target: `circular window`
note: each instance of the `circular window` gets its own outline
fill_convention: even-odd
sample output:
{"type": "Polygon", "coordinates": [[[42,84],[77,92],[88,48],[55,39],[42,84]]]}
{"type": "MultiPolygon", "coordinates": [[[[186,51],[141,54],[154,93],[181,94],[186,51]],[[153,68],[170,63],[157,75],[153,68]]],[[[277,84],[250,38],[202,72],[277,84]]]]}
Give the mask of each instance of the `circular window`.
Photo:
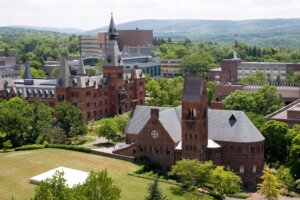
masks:
{"type": "Polygon", "coordinates": [[[159,133],[155,130],[153,130],[151,131],[151,135],[154,139],[158,138],[159,133]]]}

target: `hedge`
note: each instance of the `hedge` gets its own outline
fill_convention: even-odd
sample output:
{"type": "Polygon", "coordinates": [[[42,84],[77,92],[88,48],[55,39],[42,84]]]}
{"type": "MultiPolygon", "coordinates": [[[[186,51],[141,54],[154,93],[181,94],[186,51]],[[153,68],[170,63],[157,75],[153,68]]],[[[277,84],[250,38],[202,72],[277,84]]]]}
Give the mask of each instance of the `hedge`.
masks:
{"type": "Polygon", "coordinates": [[[227,194],[226,196],[234,198],[245,199],[246,199],[250,196],[248,194],[244,193],[238,193],[236,194],[227,194]]]}
{"type": "Polygon", "coordinates": [[[45,148],[45,146],[43,145],[39,145],[36,144],[32,145],[26,145],[19,147],[15,148],[15,151],[24,151],[28,150],[41,149],[45,148]]]}
{"type": "Polygon", "coordinates": [[[45,148],[52,148],[63,149],[76,151],[81,152],[90,153],[91,151],[91,149],[85,147],[75,146],[68,145],[56,144],[47,144],[46,143],[45,148]]]}
{"type": "Polygon", "coordinates": [[[19,147],[15,148],[15,151],[35,150],[36,149],[53,148],[69,150],[81,152],[88,153],[92,152],[91,151],[91,149],[85,147],[75,146],[68,145],[56,144],[47,144],[43,145],[36,144],[32,145],[26,145],[19,147]]]}

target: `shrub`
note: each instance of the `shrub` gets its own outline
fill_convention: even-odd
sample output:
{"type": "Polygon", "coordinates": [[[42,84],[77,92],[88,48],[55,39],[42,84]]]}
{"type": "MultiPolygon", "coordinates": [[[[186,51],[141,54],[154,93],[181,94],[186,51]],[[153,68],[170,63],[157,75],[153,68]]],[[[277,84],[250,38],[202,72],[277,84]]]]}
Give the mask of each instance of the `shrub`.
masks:
{"type": "Polygon", "coordinates": [[[90,153],[91,151],[91,149],[85,147],[73,146],[69,145],[55,144],[47,144],[46,143],[45,148],[54,148],[63,149],[76,151],[81,152],[90,153]]]}
{"type": "Polygon", "coordinates": [[[43,145],[39,145],[36,144],[32,145],[26,145],[19,147],[15,148],[15,151],[24,151],[28,150],[41,149],[45,148],[45,146],[43,145]]]}
{"type": "Polygon", "coordinates": [[[226,195],[226,196],[234,198],[245,199],[246,199],[250,196],[248,194],[244,193],[239,193],[235,194],[230,194],[226,195]]]}

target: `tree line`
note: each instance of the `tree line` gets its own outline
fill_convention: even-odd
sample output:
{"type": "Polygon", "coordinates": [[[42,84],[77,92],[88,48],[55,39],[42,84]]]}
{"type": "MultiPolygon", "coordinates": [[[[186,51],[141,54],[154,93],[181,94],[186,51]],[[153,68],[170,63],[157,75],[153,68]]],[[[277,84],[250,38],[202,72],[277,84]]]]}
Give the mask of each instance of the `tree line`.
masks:
{"type": "Polygon", "coordinates": [[[59,103],[53,108],[41,102],[30,103],[23,99],[15,97],[9,100],[0,100],[0,148],[3,148],[3,143],[9,141],[12,145],[12,147],[16,147],[29,144],[48,142],[50,143],[71,144],[72,138],[84,135],[87,131],[84,113],[81,112],[79,108],[66,102],[59,103]]]}

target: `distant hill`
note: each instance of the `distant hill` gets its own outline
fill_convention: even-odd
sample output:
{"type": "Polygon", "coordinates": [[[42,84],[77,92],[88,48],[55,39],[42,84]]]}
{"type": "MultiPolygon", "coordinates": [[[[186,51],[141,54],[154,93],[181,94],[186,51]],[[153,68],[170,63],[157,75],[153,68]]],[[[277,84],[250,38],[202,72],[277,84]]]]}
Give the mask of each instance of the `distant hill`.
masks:
{"type": "MultiPolygon", "coordinates": [[[[284,45],[293,48],[300,48],[300,19],[260,19],[256,20],[242,20],[238,21],[228,20],[142,20],[134,21],[117,25],[117,29],[153,29],[155,36],[162,37],[168,37],[180,39],[191,38],[189,39],[200,41],[208,41],[221,43],[228,42],[232,42],[236,39],[255,45],[270,46],[277,46],[284,45]]],[[[101,31],[106,31],[108,27],[104,27],[97,29],[86,32],[92,34],[101,31]]]]}
{"type": "MultiPolygon", "coordinates": [[[[237,40],[245,42],[249,44],[263,46],[272,46],[277,47],[281,45],[296,49],[300,48],[300,19],[269,19],[247,20],[240,20],[238,21],[230,20],[157,20],[140,20],[119,24],[117,24],[117,29],[152,29],[154,32],[154,36],[159,37],[182,39],[186,39],[187,38],[198,41],[206,41],[224,43],[232,42],[237,39],[237,40]]],[[[15,26],[12,28],[21,27],[27,30],[33,30],[33,29],[45,31],[51,31],[69,34],[94,34],[101,31],[107,31],[107,26],[88,31],[84,31],[76,28],[53,28],[43,27],[21,26],[15,26]]]]}
{"type": "Polygon", "coordinates": [[[30,29],[34,30],[47,31],[60,33],[71,34],[81,34],[85,31],[75,28],[61,28],[45,27],[29,26],[20,25],[17,25],[13,26],[8,26],[8,28],[15,28],[30,29]]]}

